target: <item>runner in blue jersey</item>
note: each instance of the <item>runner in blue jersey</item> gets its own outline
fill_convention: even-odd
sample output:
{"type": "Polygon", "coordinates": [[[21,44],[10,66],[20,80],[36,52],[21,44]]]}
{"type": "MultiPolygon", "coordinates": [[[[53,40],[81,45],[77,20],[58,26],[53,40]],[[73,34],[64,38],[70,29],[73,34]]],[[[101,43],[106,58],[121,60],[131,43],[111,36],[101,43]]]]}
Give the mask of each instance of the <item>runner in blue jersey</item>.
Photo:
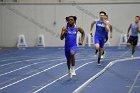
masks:
{"type": "Polygon", "coordinates": [[[127,36],[129,36],[129,38],[127,42],[127,45],[130,46],[130,44],[132,49],[132,53],[131,57],[135,56],[134,55],[134,54],[138,40],[138,33],[140,33],[140,17],[138,16],[136,16],[135,19],[135,21],[131,23],[129,27],[127,32],[127,36]]]}
{"type": "Polygon", "coordinates": [[[108,32],[110,30],[109,25],[109,24],[105,19],[105,15],[107,14],[103,11],[102,10],[99,14],[100,19],[98,20],[93,21],[93,23],[91,25],[90,32],[91,36],[93,36],[92,33],[92,29],[95,23],[96,25],[96,29],[94,37],[95,49],[99,51],[98,60],[97,62],[99,66],[100,64],[101,66],[100,62],[101,56],[103,52],[103,49],[105,41],[104,41],[106,36],[106,32],[108,32]]]}
{"type": "Polygon", "coordinates": [[[68,22],[66,26],[63,27],[61,33],[60,38],[62,41],[65,37],[65,54],[67,61],[67,65],[70,78],[72,78],[72,75],[76,75],[75,70],[75,55],[78,49],[76,40],[77,36],[77,34],[78,30],[81,34],[81,42],[80,40],[79,45],[82,45],[84,40],[85,36],[84,30],[82,28],[75,25],[76,21],[77,18],[74,16],[70,16],[69,15],[68,20],[65,20],[68,22]]]}
{"type": "MultiPolygon", "coordinates": [[[[109,23],[109,20],[108,20],[108,15],[105,15],[105,20],[106,20],[106,22],[108,22],[109,23],[110,32],[107,31],[105,32],[105,39],[104,40],[105,41],[105,44],[108,40],[108,34],[110,35],[110,38],[112,38],[112,25],[109,23]],[[109,34],[110,33],[110,34],[109,34]]],[[[104,50],[101,56],[101,58],[104,58],[104,50]]],[[[97,55],[98,52],[98,50],[95,51],[95,55],[97,55]]]]}

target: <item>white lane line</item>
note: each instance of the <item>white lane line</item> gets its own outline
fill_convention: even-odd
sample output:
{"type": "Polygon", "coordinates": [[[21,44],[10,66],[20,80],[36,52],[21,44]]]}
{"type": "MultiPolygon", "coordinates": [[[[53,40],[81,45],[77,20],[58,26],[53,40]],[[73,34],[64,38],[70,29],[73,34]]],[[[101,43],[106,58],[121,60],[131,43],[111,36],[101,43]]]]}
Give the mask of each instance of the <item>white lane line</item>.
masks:
{"type": "Polygon", "coordinates": [[[76,89],[71,93],[80,93],[85,87],[89,85],[89,83],[90,83],[101,75],[108,69],[113,65],[119,62],[123,62],[124,61],[125,62],[136,59],[140,59],[140,57],[136,57],[132,58],[128,58],[116,60],[112,61],[102,70],[88,80],[76,89]]]}
{"type": "Polygon", "coordinates": [[[12,57],[0,59],[0,63],[1,62],[7,61],[16,60],[27,57],[28,56],[19,56],[17,57],[12,57]]]}
{"type": "MultiPolygon", "coordinates": [[[[51,82],[46,85],[45,85],[37,90],[32,93],[37,93],[44,89],[45,88],[56,82],[61,79],[67,76],[69,74],[66,74],[57,79],[51,82]]],[[[77,70],[89,64],[93,63],[93,61],[86,63],[82,65],[75,69],[76,70],[77,70]]]]}
{"type": "MultiPolygon", "coordinates": [[[[45,69],[44,67],[51,65],[51,64],[54,64],[54,63],[48,64],[35,70],[33,70],[27,73],[25,75],[29,74],[29,73],[35,72],[35,71],[38,71],[38,69],[43,69],[44,68],[45,69]]],[[[4,83],[10,82],[11,80],[17,79],[19,76],[15,78],[12,78],[10,80],[7,80],[8,81],[2,82],[0,83],[0,85],[4,83]]],[[[81,59],[76,61],[87,60],[87,59],[81,59]]],[[[89,59],[90,60],[90,59],[89,59]]],[[[56,64],[56,63],[55,63],[56,64]]]]}
{"type": "MultiPolygon", "coordinates": [[[[22,75],[29,76],[29,74],[36,72],[39,70],[45,69],[46,67],[50,67],[52,65],[56,64],[56,62],[52,62],[48,64],[38,68],[39,69],[32,70],[22,75]]],[[[5,84],[13,80],[15,80],[19,78],[20,78],[20,76],[16,76],[18,77],[10,78],[11,79],[0,83],[0,85],[5,84]]],[[[57,63],[58,63],[58,62],[57,61],[57,63]]]]}
{"type": "MultiPolygon", "coordinates": [[[[39,62],[28,65],[24,66],[14,70],[1,74],[0,73],[0,77],[14,72],[18,71],[31,66],[42,63],[46,63],[46,61],[41,61],[43,62],[39,62]]],[[[63,59],[59,59],[49,60],[49,62],[61,60],[65,60],[65,58],[61,58],[63,59]]],[[[78,61],[83,60],[88,60],[86,59],[81,59],[78,61]]],[[[92,59],[94,58],[89,58],[92,59]]],[[[77,60],[76,59],[76,61],[77,61],[77,60]]],[[[47,60],[47,62],[48,62],[48,61],[47,60]]]]}
{"type": "MultiPolygon", "coordinates": [[[[24,66],[17,69],[2,74],[0,74],[0,77],[27,68],[27,67],[30,67],[37,64],[40,64],[40,63],[46,63],[46,61],[38,62],[37,63],[34,63],[29,65],[24,66]]],[[[65,58],[62,59],[55,59],[55,60],[51,60],[49,62],[51,61],[52,62],[52,61],[57,61],[57,60],[65,60],[65,58]]],[[[80,60],[78,60],[79,62],[80,60],[87,60],[87,59],[80,59],[80,60]]],[[[89,59],[93,59],[93,58],[90,58],[88,59],[89,60],[89,59]]],[[[109,59],[110,60],[110,59],[109,59]]],[[[77,61],[77,60],[76,60],[77,61]]],[[[48,62],[48,61],[47,62],[48,62]]]]}
{"type": "Polygon", "coordinates": [[[139,74],[137,74],[135,79],[134,80],[134,81],[129,90],[128,93],[132,93],[132,91],[137,81],[139,76],[140,76],[140,69],[138,73],[139,74]]]}
{"type": "Polygon", "coordinates": [[[14,62],[10,63],[8,63],[0,65],[0,67],[7,66],[8,65],[20,63],[25,61],[29,62],[30,61],[35,61],[39,60],[50,59],[48,58],[38,58],[34,59],[31,59],[19,61],[14,62]]]}
{"type": "MultiPolygon", "coordinates": [[[[43,62],[39,62],[28,65],[24,66],[14,70],[1,74],[0,73],[0,77],[14,72],[18,71],[31,66],[34,65],[42,63],[46,63],[46,61],[41,61],[43,62]]],[[[65,60],[65,58],[61,59],[49,60],[49,62],[60,60],[65,60]]],[[[47,60],[47,62],[48,62],[48,61],[47,60]]]]}
{"type": "MultiPolygon", "coordinates": [[[[134,86],[134,88],[139,88],[140,86],[134,86]]],[[[124,86],[130,88],[132,86],[124,86]]]]}
{"type": "MultiPolygon", "coordinates": [[[[44,60],[44,59],[49,59],[50,58],[28,59],[28,60],[16,61],[17,62],[7,63],[7,64],[0,65],[0,67],[7,66],[7,65],[17,64],[17,63],[22,63],[22,62],[30,62],[30,61],[35,61],[36,60],[37,61],[37,60],[42,60],[42,59],[44,60]]],[[[0,72],[3,72],[3,70],[9,69],[9,67],[13,67],[13,66],[8,66],[8,67],[2,68],[0,69],[0,72]]],[[[60,57],[57,57],[56,59],[59,59],[60,57]]],[[[14,66],[16,66],[14,65],[14,66]]]]}
{"type": "Polygon", "coordinates": [[[46,71],[56,67],[65,63],[66,62],[61,62],[63,63],[60,63],[50,67],[51,68],[48,68],[39,72],[29,76],[19,80],[13,83],[12,83],[0,88],[0,90],[2,90],[8,87],[18,83],[25,80],[37,75],[42,73],[46,71]]]}
{"type": "MultiPolygon", "coordinates": [[[[67,76],[69,74],[66,74],[57,79],[44,86],[37,90],[32,93],[37,93],[47,87],[61,79],[67,76]]],[[[94,61],[86,63],[79,67],[74,70],[77,70],[89,64],[95,62],[94,61]]],[[[112,59],[106,59],[102,60],[102,61],[114,59],[115,58],[110,58],[112,59]]]]}
{"type": "MultiPolygon", "coordinates": [[[[37,60],[35,61],[40,60],[44,59],[42,60],[46,59],[50,59],[50,57],[46,58],[41,58],[31,59],[19,61],[14,62],[10,63],[8,63],[0,65],[0,67],[1,67],[14,64],[20,63],[25,61],[29,62],[30,61],[34,61],[37,60]]],[[[58,59],[63,57],[56,57],[58,59]]]]}
{"type": "MultiPolygon", "coordinates": [[[[25,78],[22,79],[12,83],[5,86],[1,88],[0,89],[1,90],[13,85],[25,80],[34,76],[38,75],[38,73],[34,74],[25,78]]],[[[46,69],[45,68],[45,71],[43,69],[43,72],[41,71],[42,74],[44,71],[45,73],[46,69]]],[[[104,59],[107,60],[112,60],[110,59],[104,59]]],[[[95,58],[90,58],[93,59],[95,58]]],[[[111,58],[114,59],[116,58],[111,58]]],[[[89,59],[84,59],[87,60],[89,59]]],[[[82,59],[81,58],[81,60],[82,60],[82,59]]],[[[77,59],[77,61],[78,61],[78,60],[77,59]]],[[[39,72],[39,74],[40,74],[40,73],[39,72]]]]}
{"type": "MultiPolygon", "coordinates": [[[[20,60],[22,57],[22,59],[25,58],[32,59],[45,58],[50,58],[50,56],[39,56],[35,57],[25,56],[20,56],[16,57],[12,57],[8,58],[0,59],[0,62],[7,61],[16,60],[20,60]]],[[[59,58],[61,58],[60,56],[59,58]]]]}
{"type": "MultiPolygon", "coordinates": [[[[60,63],[51,67],[46,69],[34,74],[24,78],[12,83],[0,88],[0,90],[2,90],[6,88],[16,84],[20,82],[30,78],[37,75],[49,70],[53,68],[63,64],[67,62],[63,62],[61,63],[60,63]]],[[[88,59],[81,59],[79,60],[76,61],[86,60],[90,60],[88,59]]],[[[93,59],[92,57],[91,59],[93,59]]]]}

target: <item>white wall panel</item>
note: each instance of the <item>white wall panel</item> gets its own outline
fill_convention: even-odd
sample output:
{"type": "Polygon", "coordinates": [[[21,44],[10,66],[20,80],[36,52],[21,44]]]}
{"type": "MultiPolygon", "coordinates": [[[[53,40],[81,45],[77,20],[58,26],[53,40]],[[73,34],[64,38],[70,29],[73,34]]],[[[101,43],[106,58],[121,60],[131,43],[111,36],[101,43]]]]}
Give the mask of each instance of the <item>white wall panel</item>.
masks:
{"type": "Polygon", "coordinates": [[[139,3],[137,4],[75,4],[77,5],[69,4],[12,4],[0,5],[0,46],[9,47],[15,47],[17,42],[18,36],[20,34],[24,34],[26,38],[27,43],[30,47],[35,46],[37,36],[40,34],[44,34],[46,46],[63,46],[65,41],[61,41],[58,36],[57,36],[61,29],[66,23],[65,22],[65,17],[70,15],[74,15],[78,16],[77,25],[82,26],[86,33],[87,34],[89,33],[90,25],[92,21],[98,17],[98,12],[102,10],[106,11],[109,16],[110,21],[113,26],[116,29],[113,29],[113,38],[110,40],[112,45],[118,45],[119,41],[120,34],[122,33],[126,33],[127,29],[129,25],[134,19],[135,15],[140,15],[140,11],[137,11],[140,9],[140,5],[139,3]]]}

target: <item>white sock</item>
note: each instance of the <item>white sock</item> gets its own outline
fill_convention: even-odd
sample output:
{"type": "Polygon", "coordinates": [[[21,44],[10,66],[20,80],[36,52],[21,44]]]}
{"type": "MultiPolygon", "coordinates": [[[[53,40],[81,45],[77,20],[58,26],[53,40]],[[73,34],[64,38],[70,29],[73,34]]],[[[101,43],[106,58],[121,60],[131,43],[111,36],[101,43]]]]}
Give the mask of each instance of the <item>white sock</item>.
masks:
{"type": "Polygon", "coordinates": [[[75,66],[72,66],[72,70],[75,70],[75,66]]]}

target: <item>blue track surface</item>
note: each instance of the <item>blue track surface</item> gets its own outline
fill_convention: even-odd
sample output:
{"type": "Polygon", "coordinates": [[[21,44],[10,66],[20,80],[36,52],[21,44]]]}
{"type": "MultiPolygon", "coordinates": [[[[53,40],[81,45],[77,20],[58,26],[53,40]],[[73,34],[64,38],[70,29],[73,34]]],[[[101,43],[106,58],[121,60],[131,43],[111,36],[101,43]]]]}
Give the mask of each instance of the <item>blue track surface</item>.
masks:
{"type": "MultiPolygon", "coordinates": [[[[130,48],[119,49],[115,47],[110,47],[105,49],[106,51],[106,57],[100,62],[102,62],[102,66],[97,66],[96,62],[98,57],[94,57],[94,51],[96,51],[92,48],[84,47],[80,47],[76,55],[76,73],[78,74],[71,79],[70,80],[67,74],[67,70],[66,61],[64,54],[64,49],[62,48],[46,48],[42,49],[38,48],[30,48],[23,50],[14,49],[4,50],[0,50],[0,93],[71,93],[80,86],[84,83],[90,78],[95,75],[110,63],[111,61],[119,59],[129,58],[131,53],[132,52],[128,49],[130,48]]],[[[86,86],[85,87],[81,92],[82,93],[129,93],[128,90],[131,93],[139,93],[140,89],[140,64],[139,60],[130,60],[132,61],[121,62],[117,63],[112,66],[101,75],[86,86]]],[[[138,48],[136,52],[135,56],[140,56],[140,49],[138,48]]]]}
{"type": "Polygon", "coordinates": [[[101,92],[108,93],[129,93],[128,91],[129,91],[131,87],[133,88],[132,89],[130,93],[134,93],[139,93],[140,89],[140,61],[138,60],[131,60],[133,61],[121,62],[114,65],[110,68],[103,74],[95,80],[88,85],[81,93],[103,93],[101,92]],[[132,84],[133,86],[134,81],[137,81],[136,82],[133,87],[132,84]],[[138,79],[136,80],[135,79],[137,76],[138,74],[138,79]]]}

